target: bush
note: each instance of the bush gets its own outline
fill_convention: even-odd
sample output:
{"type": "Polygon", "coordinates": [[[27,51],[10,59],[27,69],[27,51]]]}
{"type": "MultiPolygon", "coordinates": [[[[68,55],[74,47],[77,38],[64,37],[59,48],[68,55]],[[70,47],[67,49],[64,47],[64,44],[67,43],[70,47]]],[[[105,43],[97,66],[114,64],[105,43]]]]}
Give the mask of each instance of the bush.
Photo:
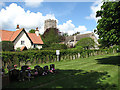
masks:
{"type": "Polygon", "coordinates": [[[0,50],[5,51],[14,51],[14,44],[10,41],[2,41],[1,43],[0,41],[0,45],[2,45],[2,47],[0,47],[0,50]]]}
{"type": "Polygon", "coordinates": [[[37,48],[30,48],[27,50],[40,50],[37,48]]]}
{"type": "MultiPolygon", "coordinates": [[[[27,50],[29,51],[17,52],[12,52],[8,51],[0,52],[0,57],[2,58],[2,62],[4,62],[4,66],[9,62],[13,64],[21,65],[20,64],[20,62],[26,63],[26,62],[30,61],[32,65],[33,64],[43,63],[50,62],[55,62],[57,59],[56,50],[27,50]]],[[[60,60],[72,60],[74,57],[74,59],[79,58],[86,58],[90,56],[98,55],[102,55],[112,53],[116,53],[116,49],[112,48],[107,49],[91,50],[82,50],[74,48],[70,48],[72,49],[64,49],[60,50],[60,60]]]]}
{"type": "Polygon", "coordinates": [[[94,40],[92,38],[86,37],[88,38],[83,38],[78,41],[75,46],[81,46],[85,49],[87,49],[94,48],[95,44],[94,40]]]}
{"type": "Polygon", "coordinates": [[[63,44],[58,44],[54,43],[56,44],[51,44],[51,46],[46,48],[43,48],[43,50],[56,50],[67,49],[67,45],[63,44]]]}
{"type": "Polygon", "coordinates": [[[21,49],[19,48],[17,48],[16,51],[21,51],[21,49]]]}
{"type": "Polygon", "coordinates": [[[82,50],[83,50],[83,47],[81,46],[76,46],[75,49],[82,50]]]}

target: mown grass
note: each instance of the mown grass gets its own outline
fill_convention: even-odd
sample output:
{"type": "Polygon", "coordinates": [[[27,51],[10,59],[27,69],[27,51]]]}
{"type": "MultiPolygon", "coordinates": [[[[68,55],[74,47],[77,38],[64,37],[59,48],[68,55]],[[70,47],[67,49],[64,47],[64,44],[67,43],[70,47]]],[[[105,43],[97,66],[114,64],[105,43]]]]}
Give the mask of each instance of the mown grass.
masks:
{"type": "MultiPolygon", "coordinates": [[[[117,54],[107,54],[109,55],[104,55],[92,56],[88,58],[82,58],[74,60],[69,60],[57,62],[54,62],[53,64],[55,64],[55,68],[57,69],[57,73],[55,74],[50,74],[46,76],[41,76],[34,79],[29,82],[30,81],[20,82],[15,82],[10,84],[10,85],[4,87],[7,88],[86,88],[90,89],[95,88],[104,88],[110,90],[113,88],[114,89],[118,89],[119,87],[118,76],[120,75],[118,72],[119,67],[120,63],[119,64],[120,56],[117,54]]],[[[45,63],[47,64],[40,64],[41,68],[42,67],[46,65],[49,65],[53,63],[45,63]]],[[[31,66],[32,69],[35,66],[31,66]]]]}

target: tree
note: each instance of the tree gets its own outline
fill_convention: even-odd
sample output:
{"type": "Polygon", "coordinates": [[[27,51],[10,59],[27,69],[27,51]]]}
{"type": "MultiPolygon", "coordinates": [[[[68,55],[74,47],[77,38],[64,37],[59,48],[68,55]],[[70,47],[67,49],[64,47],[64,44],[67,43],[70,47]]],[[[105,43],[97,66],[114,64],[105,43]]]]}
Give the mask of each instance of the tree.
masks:
{"type": "Polygon", "coordinates": [[[67,49],[67,45],[63,44],[60,44],[55,43],[51,44],[51,46],[46,48],[43,48],[43,50],[45,50],[47,49],[48,50],[56,50],[67,49]]]}
{"type": "Polygon", "coordinates": [[[63,33],[63,36],[68,37],[69,36],[68,33],[63,33]]]}
{"type": "Polygon", "coordinates": [[[35,33],[35,31],[36,30],[32,29],[28,32],[31,33],[35,33]]]}
{"type": "Polygon", "coordinates": [[[0,50],[5,51],[13,51],[14,49],[14,44],[10,41],[2,41],[1,43],[0,41],[0,45],[2,45],[2,48],[1,46],[0,50]]]}
{"type": "Polygon", "coordinates": [[[73,36],[81,33],[79,32],[77,32],[72,35],[73,36]]]}
{"type": "Polygon", "coordinates": [[[56,43],[58,43],[64,40],[64,37],[63,36],[59,34],[59,30],[55,28],[48,28],[50,29],[46,29],[46,30],[42,36],[42,39],[44,43],[44,44],[43,48],[44,46],[47,47],[51,46],[51,44],[56,43]]]}
{"type": "Polygon", "coordinates": [[[118,2],[104,2],[102,6],[101,5],[101,10],[96,12],[96,14],[97,12],[96,17],[101,17],[101,19],[99,19],[97,23],[98,23],[97,28],[97,30],[93,30],[99,35],[100,43],[104,43],[101,45],[105,45],[105,47],[108,47],[112,45],[120,45],[120,1],[118,2]]]}
{"type": "Polygon", "coordinates": [[[83,38],[78,41],[75,46],[76,47],[80,46],[84,48],[85,49],[89,49],[94,47],[95,45],[95,43],[93,39],[88,37],[87,38],[83,38]]]}

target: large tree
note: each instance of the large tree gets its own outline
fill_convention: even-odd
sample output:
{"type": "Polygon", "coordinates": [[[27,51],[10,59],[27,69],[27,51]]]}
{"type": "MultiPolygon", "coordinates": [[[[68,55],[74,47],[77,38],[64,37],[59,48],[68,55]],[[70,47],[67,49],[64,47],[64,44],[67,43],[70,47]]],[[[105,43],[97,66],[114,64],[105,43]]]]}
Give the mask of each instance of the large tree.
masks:
{"type": "Polygon", "coordinates": [[[85,49],[87,49],[94,48],[95,44],[94,40],[92,38],[86,37],[88,38],[83,38],[78,41],[75,46],[76,47],[80,46],[84,48],[85,49]]]}
{"type": "Polygon", "coordinates": [[[108,47],[112,45],[120,45],[120,1],[118,2],[104,2],[102,6],[101,5],[101,10],[96,12],[96,14],[97,12],[96,17],[101,17],[101,19],[99,19],[97,23],[98,23],[97,28],[98,29],[94,31],[99,35],[100,42],[104,45],[106,46],[104,47],[108,47]]]}
{"type": "Polygon", "coordinates": [[[58,43],[64,40],[64,38],[60,33],[58,29],[54,28],[48,28],[50,29],[46,29],[46,30],[42,36],[42,39],[46,48],[47,45],[48,47],[52,45],[54,43],[58,43]]]}

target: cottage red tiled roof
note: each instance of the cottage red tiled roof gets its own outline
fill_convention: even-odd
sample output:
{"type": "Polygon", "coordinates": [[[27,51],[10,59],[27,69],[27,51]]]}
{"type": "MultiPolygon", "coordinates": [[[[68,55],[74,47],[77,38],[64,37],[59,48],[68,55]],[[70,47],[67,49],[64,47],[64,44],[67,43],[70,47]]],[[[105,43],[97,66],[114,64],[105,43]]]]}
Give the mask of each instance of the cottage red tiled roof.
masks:
{"type": "Polygon", "coordinates": [[[14,32],[10,39],[10,41],[14,41],[15,39],[23,29],[22,27],[22,29],[15,31],[14,32]]]}
{"type": "Polygon", "coordinates": [[[1,41],[10,41],[11,36],[13,35],[14,31],[1,30],[0,29],[0,33],[1,41]]]}
{"type": "Polygon", "coordinates": [[[39,34],[39,36],[38,36],[34,33],[28,33],[28,35],[34,44],[43,44],[43,42],[39,34]]]}
{"type": "MultiPolygon", "coordinates": [[[[14,41],[15,39],[20,33],[23,29],[22,27],[22,29],[15,31],[14,31],[0,30],[0,33],[1,41],[14,41]]],[[[29,37],[34,44],[43,44],[43,42],[40,36],[38,36],[34,33],[27,33],[29,37]]]]}
{"type": "Polygon", "coordinates": [[[1,35],[0,33],[1,41],[14,41],[15,39],[18,35],[23,29],[19,29],[21,30],[13,31],[1,30],[0,31],[1,35]]]}

